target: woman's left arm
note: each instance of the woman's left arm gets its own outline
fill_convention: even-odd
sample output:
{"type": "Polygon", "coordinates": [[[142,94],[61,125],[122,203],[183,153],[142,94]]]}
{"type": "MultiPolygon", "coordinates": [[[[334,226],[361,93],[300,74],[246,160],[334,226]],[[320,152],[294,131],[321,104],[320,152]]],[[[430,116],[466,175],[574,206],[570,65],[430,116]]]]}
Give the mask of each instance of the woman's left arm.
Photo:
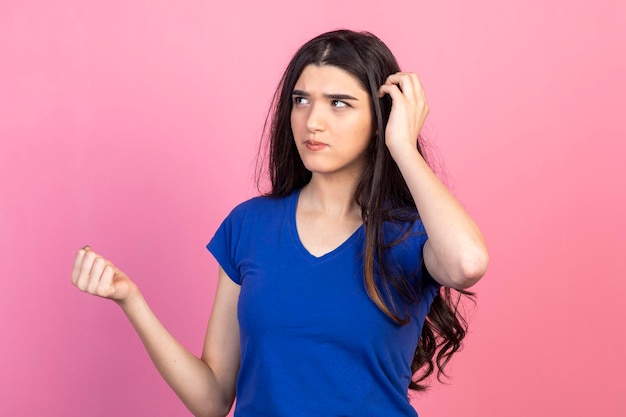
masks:
{"type": "Polygon", "coordinates": [[[485,274],[489,260],[487,249],[481,233],[474,221],[430,168],[417,150],[417,140],[429,110],[421,83],[415,73],[397,73],[390,76],[379,90],[379,95],[389,94],[392,99],[392,108],[386,131],[386,144],[394,160],[398,166],[408,186],[419,212],[428,236],[423,255],[426,267],[433,278],[442,285],[458,289],[463,289],[472,286],[485,274]]]}

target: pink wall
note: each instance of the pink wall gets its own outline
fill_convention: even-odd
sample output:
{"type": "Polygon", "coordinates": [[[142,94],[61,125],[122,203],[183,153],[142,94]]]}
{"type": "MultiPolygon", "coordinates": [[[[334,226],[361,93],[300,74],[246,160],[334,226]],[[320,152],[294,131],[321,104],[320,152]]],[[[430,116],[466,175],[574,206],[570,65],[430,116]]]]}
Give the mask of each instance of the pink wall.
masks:
{"type": "Polygon", "coordinates": [[[81,294],[69,283],[74,250],[87,243],[110,257],[136,280],[165,324],[190,349],[199,354],[215,284],[216,264],[203,247],[231,206],[253,194],[250,169],[268,103],[281,71],[296,47],[313,35],[337,27],[367,29],[384,38],[406,68],[421,73],[432,108],[426,130],[444,158],[455,192],[484,229],[493,260],[487,277],[475,288],[480,296],[465,350],[453,361],[451,385],[438,385],[414,400],[422,417],[617,416],[626,415],[624,325],[626,223],[624,219],[626,173],[621,162],[626,151],[626,63],[625,4],[619,0],[500,0],[415,2],[398,3],[346,0],[248,2],[164,1],[6,0],[0,3],[0,262],[3,274],[0,296],[0,416],[162,416],[189,415],[155,371],[122,313],[114,304],[81,294]]]}

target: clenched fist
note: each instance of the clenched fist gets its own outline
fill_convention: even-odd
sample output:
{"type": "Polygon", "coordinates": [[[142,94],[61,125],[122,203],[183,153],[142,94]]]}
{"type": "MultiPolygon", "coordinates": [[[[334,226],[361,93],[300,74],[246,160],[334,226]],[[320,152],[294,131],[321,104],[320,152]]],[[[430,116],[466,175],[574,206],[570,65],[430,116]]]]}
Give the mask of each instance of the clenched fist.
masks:
{"type": "Polygon", "coordinates": [[[135,284],[121,271],[117,268],[109,261],[86,246],[78,251],[75,258],[72,276],[72,283],[81,290],[90,294],[113,300],[117,302],[123,302],[137,289],[135,284]]]}

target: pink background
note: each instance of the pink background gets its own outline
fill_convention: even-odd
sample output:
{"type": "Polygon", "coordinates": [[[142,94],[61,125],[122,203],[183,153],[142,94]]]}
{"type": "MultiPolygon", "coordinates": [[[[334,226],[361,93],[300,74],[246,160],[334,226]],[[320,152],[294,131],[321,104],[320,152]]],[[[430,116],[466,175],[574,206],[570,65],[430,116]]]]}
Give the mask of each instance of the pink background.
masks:
{"type": "Polygon", "coordinates": [[[443,158],[453,190],[482,227],[493,259],[487,276],[475,288],[479,296],[465,350],[453,360],[451,385],[435,384],[429,392],[414,398],[421,417],[618,416],[626,415],[624,342],[626,222],[624,218],[626,175],[622,161],[626,152],[626,35],[623,27],[626,4],[620,0],[455,0],[402,2],[347,0],[244,2],[173,1],[5,0],[0,3],[0,295],[0,416],[158,416],[189,415],[158,375],[121,311],[112,303],[82,294],[69,284],[74,250],[87,243],[106,255],[134,278],[165,325],[190,349],[199,355],[216,281],[216,263],[203,247],[232,206],[253,194],[252,167],[265,114],[280,73],[297,47],[320,32],[340,27],[371,30],[392,48],[404,69],[417,71],[423,79],[432,110],[425,129],[443,158]]]}

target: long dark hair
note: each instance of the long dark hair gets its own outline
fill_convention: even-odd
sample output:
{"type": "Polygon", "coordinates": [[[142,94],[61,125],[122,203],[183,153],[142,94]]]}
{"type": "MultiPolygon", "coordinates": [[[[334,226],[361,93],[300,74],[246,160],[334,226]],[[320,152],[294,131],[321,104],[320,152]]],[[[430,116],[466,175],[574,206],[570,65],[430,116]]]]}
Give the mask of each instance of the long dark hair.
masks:
{"type": "MultiPolygon", "coordinates": [[[[309,183],[312,173],[305,168],[296,148],[291,126],[292,92],[304,68],[308,65],[330,65],[343,69],[357,78],[370,96],[375,132],[368,150],[369,161],[355,192],[355,200],[361,209],[366,237],[364,256],[365,285],[368,295],[385,314],[399,324],[406,324],[409,320],[398,312],[391,295],[393,289],[411,301],[418,301],[419,294],[407,285],[406,277],[390,272],[385,266],[385,251],[391,245],[383,237],[383,221],[402,222],[419,220],[419,214],[407,185],[385,144],[385,129],[391,110],[392,102],[390,96],[378,97],[378,90],[389,75],[400,71],[399,65],[391,52],[381,40],[369,33],[338,30],[319,35],[302,46],[289,63],[276,90],[264,129],[265,147],[259,154],[270,159],[257,161],[257,184],[261,187],[261,178],[268,173],[272,188],[265,195],[273,197],[284,197],[309,183]]],[[[436,363],[438,380],[445,374],[444,368],[454,353],[459,350],[467,329],[467,323],[458,308],[460,297],[474,295],[465,291],[453,292],[448,288],[443,288],[436,296],[425,320],[412,365],[413,378],[408,388],[421,391],[428,387],[420,383],[433,373],[436,363]]],[[[416,149],[425,157],[422,147],[423,138],[419,136],[416,149]]]]}

